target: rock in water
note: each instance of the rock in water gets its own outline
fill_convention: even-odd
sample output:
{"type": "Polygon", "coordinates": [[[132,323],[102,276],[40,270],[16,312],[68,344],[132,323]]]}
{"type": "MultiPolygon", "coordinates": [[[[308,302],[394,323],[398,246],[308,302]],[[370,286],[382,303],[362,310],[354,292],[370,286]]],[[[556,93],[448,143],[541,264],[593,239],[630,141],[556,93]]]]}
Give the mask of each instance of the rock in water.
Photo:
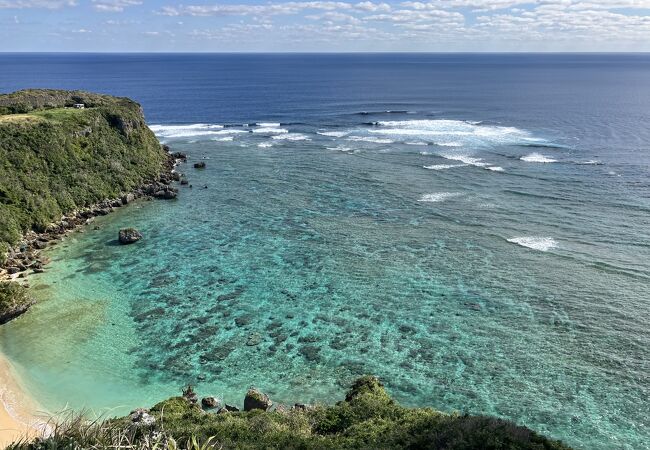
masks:
{"type": "Polygon", "coordinates": [[[206,163],[204,162],[198,162],[194,164],[194,168],[201,169],[206,167],[206,163]]]}
{"type": "Polygon", "coordinates": [[[220,401],[215,397],[204,397],[206,398],[202,398],[201,402],[202,406],[206,409],[211,409],[218,408],[220,405],[220,401]]]}
{"type": "Polygon", "coordinates": [[[248,391],[245,398],[244,403],[244,411],[250,411],[254,409],[260,409],[265,411],[269,409],[273,404],[269,397],[265,394],[255,388],[251,387],[248,391]]]}
{"type": "Polygon", "coordinates": [[[194,390],[192,385],[188,385],[187,387],[182,390],[183,398],[184,398],[188,401],[193,404],[196,404],[198,400],[198,397],[194,390]]]}
{"type": "Polygon", "coordinates": [[[122,244],[130,244],[134,243],[138,241],[143,237],[141,233],[136,229],[134,228],[124,228],[119,231],[119,242],[122,244]]]}

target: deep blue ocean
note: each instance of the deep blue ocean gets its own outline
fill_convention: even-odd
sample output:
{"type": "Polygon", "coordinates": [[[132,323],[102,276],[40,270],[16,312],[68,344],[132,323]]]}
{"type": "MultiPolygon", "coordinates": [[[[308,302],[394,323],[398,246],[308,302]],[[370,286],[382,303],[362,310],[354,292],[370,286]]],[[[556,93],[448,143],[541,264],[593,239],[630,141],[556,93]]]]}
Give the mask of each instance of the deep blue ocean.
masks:
{"type": "Polygon", "coordinates": [[[242,403],[245,389],[255,384],[279,402],[332,402],[341,398],[354,377],[370,372],[382,378],[393,396],[405,404],[509,418],[582,449],[644,449],[650,438],[650,54],[352,54],[348,55],[0,54],[0,93],[31,87],[82,89],[129,97],[141,103],[148,122],[163,143],[190,155],[189,164],[177,167],[191,180],[174,201],[140,202],[97,220],[99,228],[72,235],[49,253],[53,260],[46,273],[30,278],[33,293],[43,299],[30,313],[0,328],[0,348],[12,360],[32,393],[52,412],[66,405],[119,413],[177,394],[182,384],[195,383],[200,393],[217,395],[232,403],[242,403]],[[128,248],[114,245],[118,227],[137,226],[146,238],[128,248]],[[199,160],[207,162],[205,171],[191,168],[199,160]]]}

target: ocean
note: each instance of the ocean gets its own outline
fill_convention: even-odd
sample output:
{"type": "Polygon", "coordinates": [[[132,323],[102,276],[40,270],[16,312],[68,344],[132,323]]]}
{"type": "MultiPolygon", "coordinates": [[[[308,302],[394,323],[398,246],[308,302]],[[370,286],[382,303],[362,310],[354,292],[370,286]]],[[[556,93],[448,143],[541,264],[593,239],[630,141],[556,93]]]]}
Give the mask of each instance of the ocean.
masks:
{"type": "Polygon", "coordinates": [[[163,143],[190,156],[178,169],[191,181],[174,201],[142,201],[104,217],[48,252],[53,260],[45,273],[31,277],[32,292],[42,301],[24,316],[0,328],[0,349],[13,362],[30,392],[50,411],[85,407],[112,416],[176,395],[189,382],[200,391],[239,405],[248,386],[256,385],[278,402],[331,403],[343,397],[352,380],[366,372],[379,376],[396,399],[406,405],[505,417],[583,449],[643,449],[650,443],[650,147],[650,54],[0,54],[0,93],[31,87],[82,89],[129,97],[142,104],[148,123],[163,143]],[[145,236],[136,246],[115,246],[118,228],[135,225],[145,236]],[[205,170],[191,168],[195,161],[206,161],[205,170]]]}

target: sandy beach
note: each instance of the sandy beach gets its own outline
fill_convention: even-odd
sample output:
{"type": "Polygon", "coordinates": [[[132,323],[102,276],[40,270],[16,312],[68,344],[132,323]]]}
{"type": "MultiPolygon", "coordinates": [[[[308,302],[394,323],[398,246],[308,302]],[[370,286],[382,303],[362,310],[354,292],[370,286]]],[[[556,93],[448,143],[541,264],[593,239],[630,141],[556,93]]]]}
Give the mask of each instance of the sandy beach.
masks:
{"type": "Polygon", "coordinates": [[[5,356],[0,353],[0,448],[4,448],[19,439],[29,437],[33,438],[40,434],[46,427],[42,417],[44,416],[43,409],[38,406],[37,402],[28,395],[17,379],[15,370],[5,356]]]}

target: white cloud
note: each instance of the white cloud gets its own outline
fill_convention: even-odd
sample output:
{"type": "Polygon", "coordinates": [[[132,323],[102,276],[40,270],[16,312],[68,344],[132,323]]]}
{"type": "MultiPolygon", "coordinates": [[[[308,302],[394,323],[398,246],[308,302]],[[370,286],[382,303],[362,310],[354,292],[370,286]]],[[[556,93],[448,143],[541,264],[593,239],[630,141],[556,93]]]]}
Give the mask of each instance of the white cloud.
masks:
{"type": "Polygon", "coordinates": [[[102,12],[122,12],[127,7],[141,5],[143,1],[139,0],[92,0],[93,6],[95,10],[102,12]]]}
{"type": "Polygon", "coordinates": [[[25,9],[29,8],[52,9],[57,9],[69,6],[76,6],[77,4],[76,0],[0,0],[0,9],[25,9]]]}

